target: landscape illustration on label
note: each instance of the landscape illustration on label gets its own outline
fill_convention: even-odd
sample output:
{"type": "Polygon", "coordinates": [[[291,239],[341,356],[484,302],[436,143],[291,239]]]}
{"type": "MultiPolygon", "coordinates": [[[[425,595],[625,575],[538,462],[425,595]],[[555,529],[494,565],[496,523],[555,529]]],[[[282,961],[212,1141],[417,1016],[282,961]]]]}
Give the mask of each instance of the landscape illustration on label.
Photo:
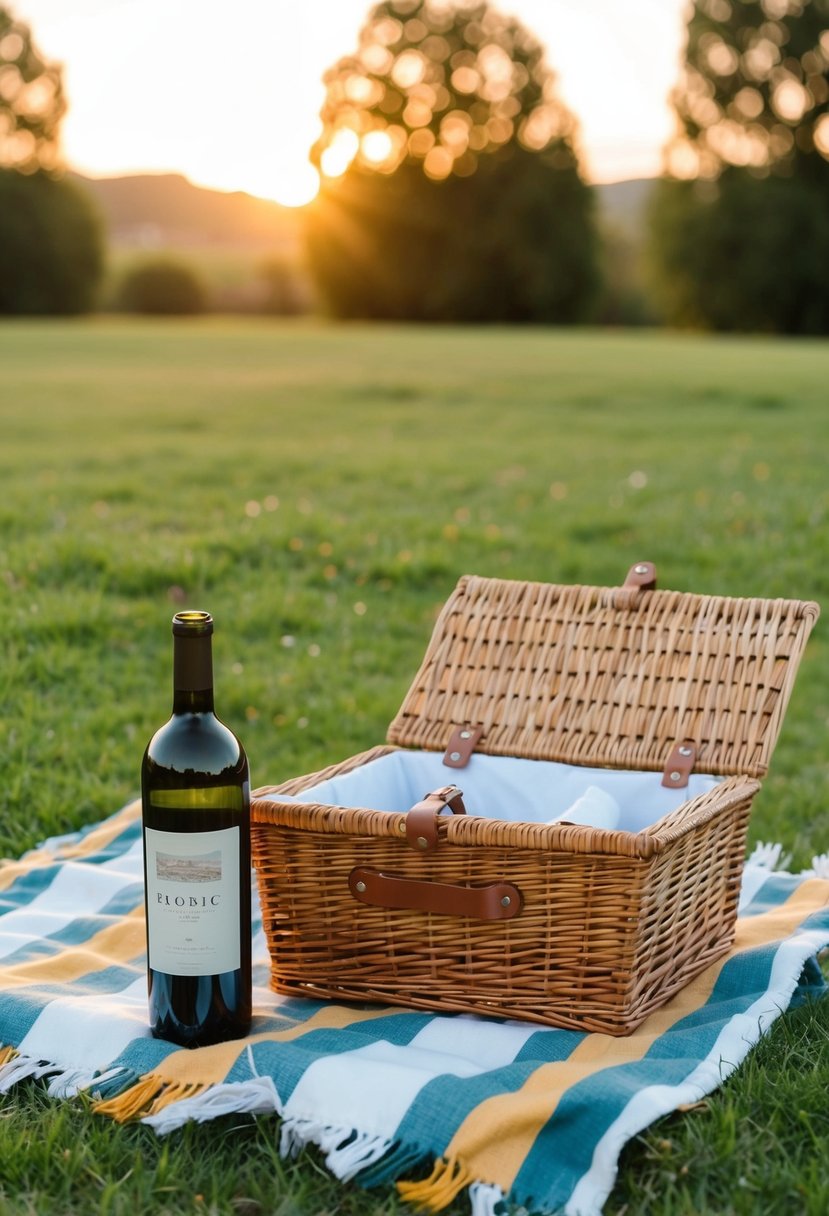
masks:
{"type": "Polygon", "coordinates": [[[220,881],[222,877],[222,859],[220,850],[215,850],[208,853],[191,856],[179,856],[159,851],[156,855],[156,875],[158,880],[187,883],[214,882],[220,881]]]}

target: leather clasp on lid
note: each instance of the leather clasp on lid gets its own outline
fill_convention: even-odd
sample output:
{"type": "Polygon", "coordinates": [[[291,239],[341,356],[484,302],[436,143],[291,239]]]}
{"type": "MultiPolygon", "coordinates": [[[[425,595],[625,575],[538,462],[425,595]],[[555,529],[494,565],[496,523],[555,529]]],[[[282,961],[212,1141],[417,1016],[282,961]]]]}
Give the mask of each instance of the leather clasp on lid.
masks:
{"type": "Polygon", "coordinates": [[[655,565],[651,562],[645,561],[634,564],[629,571],[623,586],[627,588],[635,588],[645,590],[652,590],[656,588],[657,577],[655,565]]]}
{"type": "Polygon", "coordinates": [[[641,602],[642,592],[655,590],[657,583],[656,566],[650,561],[641,561],[631,567],[622,586],[611,589],[609,602],[614,608],[625,610],[637,607],[641,602]]]}
{"type": "Polygon", "coordinates": [[[461,769],[467,766],[483,732],[481,727],[464,726],[454,728],[443,757],[443,764],[448,767],[461,769]]]}
{"type": "Polygon", "coordinates": [[[675,744],[669,755],[664,769],[661,785],[667,788],[679,789],[687,787],[690,775],[693,770],[696,759],[696,747],[692,742],[685,741],[675,744]]]}
{"type": "Polygon", "coordinates": [[[437,818],[446,807],[456,814],[466,814],[461,790],[457,786],[449,785],[428,794],[408,812],[404,821],[407,840],[410,847],[418,852],[425,853],[435,849],[438,842],[438,831],[437,818]]]}

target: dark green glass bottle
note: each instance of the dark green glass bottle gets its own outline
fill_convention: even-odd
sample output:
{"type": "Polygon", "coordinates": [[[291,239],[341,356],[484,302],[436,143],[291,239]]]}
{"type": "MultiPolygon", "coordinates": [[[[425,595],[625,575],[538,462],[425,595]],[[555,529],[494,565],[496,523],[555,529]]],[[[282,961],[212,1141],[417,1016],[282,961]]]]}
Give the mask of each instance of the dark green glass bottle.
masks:
{"type": "Polygon", "coordinates": [[[251,910],[249,774],[247,757],[237,737],[214,716],[212,654],[213,619],[206,611],[177,613],[173,619],[174,655],[174,691],[172,717],[152,736],[142,763],[142,796],[150,1026],[154,1036],[185,1046],[201,1046],[246,1035],[251,1020],[251,910]]]}

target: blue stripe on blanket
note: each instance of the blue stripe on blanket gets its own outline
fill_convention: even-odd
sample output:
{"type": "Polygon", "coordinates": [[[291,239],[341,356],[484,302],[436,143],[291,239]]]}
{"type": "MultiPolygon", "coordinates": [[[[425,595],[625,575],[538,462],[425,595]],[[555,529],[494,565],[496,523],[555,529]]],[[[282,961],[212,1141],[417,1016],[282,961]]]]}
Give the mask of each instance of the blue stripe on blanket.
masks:
{"type": "Polygon", "coordinates": [[[786,873],[771,873],[747,905],[740,910],[740,917],[752,917],[770,911],[784,903],[803,881],[802,877],[786,873]]]}
{"type": "MultiPolygon", "coordinates": [[[[67,862],[57,861],[53,863],[39,865],[17,878],[4,890],[0,891],[0,917],[14,908],[30,904],[36,897],[46,891],[67,862]]],[[[80,863],[96,866],[115,859],[129,851],[140,837],[140,823],[132,823],[99,852],[76,860],[80,863]]]]}
{"type": "MultiPolygon", "coordinates": [[[[403,1145],[417,1147],[419,1157],[439,1157],[444,1154],[452,1138],[465,1120],[481,1103],[497,1095],[514,1092],[522,1086],[539,1065],[536,1061],[526,1060],[487,1071],[477,1076],[463,1077],[447,1074],[427,1083],[417,1096],[396,1131],[396,1137],[403,1145]],[[440,1110],[440,1119],[436,1119],[435,1112],[440,1110]]],[[[395,1175],[396,1162],[392,1158],[367,1171],[368,1181],[358,1174],[359,1180],[370,1186],[392,1180],[395,1175]]]]}
{"type": "MultiPolygon", "coordinates": [[[[567,1059],[586,1036],[581,1032],[553,1029],[536,1031],[521,1047],[510,1064],[488,1070],[476,1076],[464,1077],[448,1074],[428,1082],[418,1094],[394,1134],[410,1157],[439,1156],[443,1154],[455,1133],[471,1112],[484,1101],[499,1094],[513,1092],[521,1086],[539,1065],[567,1059]],[[441,1120],[435,1120],[435,1111],[441,1111],[441,1120]],[[418,1152],[413,1154],[411,1146],[418,1146],[418,1152]]],[[[398,1163],[395,1155],[357,1175],[362,1185],[375,1186],[394,1178],[398,1163]]]]}
{"type": "Polygon", "coordinates": [[[143,959],[142,966],[127,967],[115,966],[88,975],[79,980],[66,983],[39,985],[0,993],[0,1021],[3,1043],[17,1047],[28,1033],[46,1006],[56,999],[72,996],[83,996],[98,993],[108,995],[122,991],[136,980],[138,975],[143,973],[143,959]]]}
{"type": "Polygon", "coordinates": [[[80,945],[109,925],[132,912],[144,901],[143,883],[133,883],[121,889],[95,914],[73,920],[55,932],[43,938],[36,938],[0,959],[0,967],[5,968],[36,959],[57,956],[65,947],[80,945]]]}
{"type": "MultiPolygon", "coordinates": [[[[623,1112],[632,1099],[649,1086],[671,1087],[681,1085],[709,1056],[720,1035],[734,1019],[746,1014],[767,991],[780,947],[777,943],[743,952],[726,962],[707,1002],[674,1025],[654,1042],[641,1060],[604,1069],[567,1090],[549,1122],[543,1127],[515,1180],[513,1194],[521,1203],[530,1204],[536,1197],[532,1192],[540,1175],[544,1177],[549,1187],[544,1198],[547,1203],[564,1204],[581,1176],[589,1170],[597,1142],[623,1112]],[[554,1173],[547,1168],[550,1160],[558,1162],[554,1173]]],[[[742,1057],[748,1038],[743,1038],[739,1058],[723,1059],[714,1066],[727,1076],[742,1057]]],[[[789,893],[787,883],[774,886],[780,898],[765,907],[778,906],[789,893]]],[[[813,916],[814,928],[826,923],[825,913],[813,916]]],[[[758,1037],[758,1014],[754,1021],[754,1038],[758,1037]]]]}
{"type": "MultiPolygon", "coordinates": [[[[316,1060],[358,1050],[368,1044],[381,1040],[400,1045],[408,1044],[431,1018],[427,1015],[395,1012],[386,1017],[373,1018],[368,1021],[353,1023],[343,1028],[328,1028],[312,1029],[291,1042],[289,1053],[281,1043],[260,1042],[253,1045],[252,1054],[257,1073],[272,1076],[283,1104],[288,1101],[298,1081],[316,1060]]],[[[247,1080],[252,1074],[246,1062],[238,1059],[230,1075],[230,1080],[247,1080]],[[246,1066],[248,1070],[246,1077],[242,1071],[246,1066]]]]}

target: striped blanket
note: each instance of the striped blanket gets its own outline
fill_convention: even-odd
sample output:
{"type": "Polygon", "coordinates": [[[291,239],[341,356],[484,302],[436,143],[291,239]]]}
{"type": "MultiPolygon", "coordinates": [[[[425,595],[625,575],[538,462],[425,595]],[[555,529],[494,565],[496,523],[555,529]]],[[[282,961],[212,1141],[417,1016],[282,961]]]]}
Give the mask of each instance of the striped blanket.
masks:
{"type": "Polygon", "coordinates": [[[140,813],[133,803],[98,826],[53,841],[0,869],[0,1091],[27,1076],[43,1076],[56,1099],[90,1090],[101,1113],[119,1121],[140,1118],[164,1135],[186,1123],[233,1112],[277,1113],[283,1153],[290,1154],[310,1142],[320,1146],[334,1175],[370,1186],[396,1186],[404,1199],[437,1212],[467,1188],[475,1216],[490,1216],[503,1198],[538,1212],[599,1213],[612,1188],[622,1146],[655,1119],[713,1091],[796,996],[824,984],[814,956],[829,943],[829,879],[776,873],[762,856],[747,865],[736,947],[625,1039],[539,1027],[527,1024],[280,998],[267,989],[268,958],[259,921],[255,922],[255,1021],[248,1039],[189,1052],[155,1040],[147,1032],[140,813]]]}

